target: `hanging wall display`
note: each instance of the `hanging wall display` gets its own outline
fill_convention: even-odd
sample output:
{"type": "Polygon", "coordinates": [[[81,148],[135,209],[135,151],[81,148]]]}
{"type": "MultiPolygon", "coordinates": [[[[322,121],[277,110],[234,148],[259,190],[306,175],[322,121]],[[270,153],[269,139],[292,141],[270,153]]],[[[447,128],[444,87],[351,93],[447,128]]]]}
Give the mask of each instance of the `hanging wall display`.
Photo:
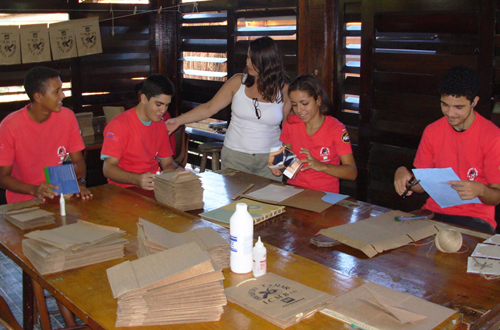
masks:
{"type": "Polygon", "coordinates": [[[52,55],[54,60],[64,59],[78,56],[77,49],[75,33],[75,27],[72,21],[64,21],[66,22],[54,23],[49,25],[50,42],[52,51],[52,55]]]}
{"type": "Polygon", "coordinates": [[[19,26],[0,26],[0,64],[4,65],[7,64],[20,64],[21,62],[20,43],[19,26]]]}
{"type": "Polygon", "coordinates": [[[21,44],[22,62],[24,63],[43,62],[51,60],[51,55],[49,33],[47,26],[47,24],[36,24],[34,25],[25,25],[20,27],[21,35],[21,44]]]}
{"type": "Polygon", "coordinates": [[[91,18],[72,20],[74,26],[76,37],[78,56],[82,56],[95,54],[102,53],[102,48],[100,31],[98,17],[91,17],[91,18]]]}

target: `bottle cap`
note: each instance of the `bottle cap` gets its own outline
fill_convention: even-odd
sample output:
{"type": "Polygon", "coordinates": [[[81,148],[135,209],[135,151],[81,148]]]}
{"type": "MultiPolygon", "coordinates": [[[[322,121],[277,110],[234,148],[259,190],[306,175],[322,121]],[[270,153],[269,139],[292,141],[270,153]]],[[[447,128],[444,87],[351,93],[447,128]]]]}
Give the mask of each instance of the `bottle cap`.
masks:
{"type": "Polygon", "coordinates": [[[258,240],[255,245],[257,247],[262,247],[264,246],[262,242],[261,243],[261,239],[259,235],[258,237],[258,240]]]}

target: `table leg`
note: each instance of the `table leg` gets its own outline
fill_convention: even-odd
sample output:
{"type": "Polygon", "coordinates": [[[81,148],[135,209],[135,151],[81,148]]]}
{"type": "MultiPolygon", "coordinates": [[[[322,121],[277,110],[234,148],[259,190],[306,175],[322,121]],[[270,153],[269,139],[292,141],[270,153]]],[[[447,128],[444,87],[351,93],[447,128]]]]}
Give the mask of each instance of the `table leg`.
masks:
{"type": "Polygon", "coordinates": [[[48,312],[43,289],[40,285],[40,284],[33,280],[32,279],[33,289],[35,296],[37,307],[39,313],[41,326],[42,330],[51,330],[50,318],[48,312]]]}
{"type": "Polygon", "coordinates": [[[23,328],[27,330],[32,330],[34,326],[34,313],[35,315],[34,306],[34,299],[32,281],[31,277],[27,273],[23,271],[23,278],[22,276],[23,286],[23,328]]]}

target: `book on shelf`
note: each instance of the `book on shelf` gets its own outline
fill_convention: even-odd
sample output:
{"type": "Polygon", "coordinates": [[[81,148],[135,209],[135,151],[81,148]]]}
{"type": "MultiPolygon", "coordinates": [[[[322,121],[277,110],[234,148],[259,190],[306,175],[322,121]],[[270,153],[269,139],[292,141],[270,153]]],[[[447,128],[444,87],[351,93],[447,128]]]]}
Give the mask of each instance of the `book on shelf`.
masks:
{"type": "Polygon", "coordinates": [[[227,228],[229,228],[230,219],[234,212],[238,203],[244,203],[248,205],[248,211],[254,220],[254,224],[258,224],[280,214],[285,212],[285,208],[284,206],[268,204],[253,200],[243,198],[227,205],[207,212],[200,213],[199,216],[204,219],[214,222],[227,228]]]}
{"type": "Polygon", "coordinates": [[[280,147],[271,149],[268,162],[268,167],[271,169],[276,169],[282,172],[286,176],[291,179],[294,179],[302,165],[299,161],[296,154],[289,149],[284,146],[280,147]]]}

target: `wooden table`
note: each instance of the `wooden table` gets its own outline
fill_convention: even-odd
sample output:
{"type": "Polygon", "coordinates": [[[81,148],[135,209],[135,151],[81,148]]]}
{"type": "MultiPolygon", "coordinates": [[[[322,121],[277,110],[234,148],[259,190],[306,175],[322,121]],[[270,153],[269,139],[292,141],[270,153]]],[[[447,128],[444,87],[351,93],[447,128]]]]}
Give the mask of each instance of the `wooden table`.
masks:
{"type": "MultiPolygon", "coordinates": [[[[113,185],[103,185],[91,188],[94,198],[87,201],[73,197],[66,201],[66,217],[59,216],[58,201],[52,200],[40,206],[44,209],[53,212],[56,217],[57,226],[74,223],[78,218],[98,224],[119,227],[127,232],[125,238],[131,242],[126,245],[125,258],[118,259],[67,271],[41,276],[22,253],[21,242],[25,233],[4,220],[0,218],[0,249],[23,269],[25,273],[53,295],[93,329],[115,329],[117,301],[113,298],[105,270],[123,261],[137,259],[137,222],[140,217],[176,232],[182,232],[198,227],[212,226],[227,239],[229,233],[226,229],[177,210],[161,205],[150,198],[140,195],[136,192],[113,185]]],[[[360,278],[334,270],[318,263],[272,246],[268,246],[268,270],[336,296],[359,286],[365,282],[360,278]]],[[[250,312],[233,304],[228,304],[219,322],[154,327],[156,329],[280,329],[250,312]]],[[[319,313],[289,328],[291,329],[342,329],[344,324],[319,313]]],[[[231,286],[251,277],[251,274],[243,275],[236,275],[224,269],[225,287],[231,286]]],[[[148,329],[152,327],[142,327],[136,329],[148,329]]],[[[41,228],[50,229],[54,225],[41,228]]]]}
{"type": "MultiPolygon", "coordinates": [[[[434,237],[420,241],[417,246],[413,244],[379,254],[371,259],[358,250],[344,245],[328,248],[315,247],[309,240],[321,229],[358,221],[387,212],[388,209],[366,203],[359,202],[358,206],[352,209],[335,205],[320,213],[307,211],[286,206],[286,212],[255,227],[254,237],[261,236],[262,241],[294,254],[315,261],[338,271],[389,287],[459,311],[464,317],[464,329],[469,326],[473,329],[487,329],[500,320],[500,285],[497,280],[488,281],[479,275],[466,273],[468,258],[477,244],[485,239],[463,234],[463,240],[468,249],[465,253],[446,254],[438,251],[432,244],[434,237]]],[[[201,174],[204,190],[204,212],[232,203],[231,198],[251,183],[256,185],[251,191],[266,186],[271,180],[245,173],[228,171],[228,176],[207,172],[201,174]]]]}

